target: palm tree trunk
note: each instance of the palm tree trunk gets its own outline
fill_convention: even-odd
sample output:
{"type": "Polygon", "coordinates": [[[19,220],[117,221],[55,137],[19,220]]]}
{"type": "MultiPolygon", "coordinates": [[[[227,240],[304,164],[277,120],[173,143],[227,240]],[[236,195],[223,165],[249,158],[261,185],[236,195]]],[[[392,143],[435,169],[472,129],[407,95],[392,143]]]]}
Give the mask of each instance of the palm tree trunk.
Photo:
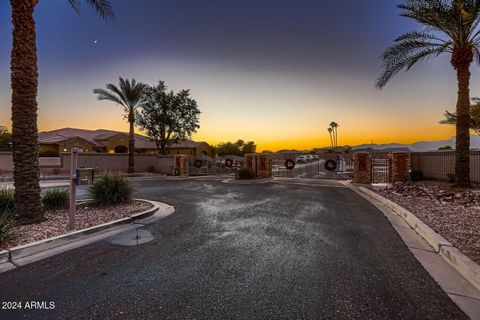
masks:
{"type": "Polygon", "coordinates": [[[15,195],[17,210],[18,214],[27,222],[34,222],[42,219],[39,177],[38,146],[37,110],[38,70],[37,65],[35,21],[33,15],[37,0],[11,0],[12,11],[13,39],[13,45],[11,55],[12,116],[12,129],[15,195]]]}
{"type": "Polygon", "coordinates": [[[335,127],[335,151],[337,151],[338,145],[338,127],[335,127]]]}
{"type": "Polygon", "coordinates": [[[128,116],[129,126],[130,124],[129,133],[129,145],[128,149],[129,153],[128,160],[128,173],[132,173],[135,172],[135,162],[134,158],[135,150],[135,142],[134,129],[134,125],[135,119],[133,111],[131,111],[128,116]]]}
{"type": "Polygon", "coordinates": [[[332,150],[334,149],[334,146],[332,134],[333,133],[329,132],[331,144],[332,150]]]}
{"type": "Polygon", "coordinates": [[[455,171],[456,185],[464,187],[470,187],[470,137],[469,133],[470,115],[470,97],[469,93],[470,73],[470,63],[462,63],[457,68],[458,94],[457,106],[456,107],[457,111],[456,134],[456,152],[455,171]]]}

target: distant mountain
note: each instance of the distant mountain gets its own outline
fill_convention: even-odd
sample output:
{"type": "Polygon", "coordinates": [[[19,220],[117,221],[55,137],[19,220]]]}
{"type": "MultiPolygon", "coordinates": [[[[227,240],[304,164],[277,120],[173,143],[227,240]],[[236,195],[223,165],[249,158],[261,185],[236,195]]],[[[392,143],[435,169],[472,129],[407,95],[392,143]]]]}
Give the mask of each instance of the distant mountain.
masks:
{"type": "MultiPolygon", "coordinates": [[[[455,137],[450,138],[452,139],[447,140],[421,141],[410,144],[391,143],[385,144],[367,144],[352,146],[353,151],[354,150],[372,148],[375,150],[390,149],[398,149],[407,148],[411,150],[416,152],[429,151],[433,151],[437,150],[442,147],[449,146],[455,149],[455,137]]],[[[480,136],[475,135],[471,135],[471,143],[470,145],[471,149],[480,149],[480,136]]]]}

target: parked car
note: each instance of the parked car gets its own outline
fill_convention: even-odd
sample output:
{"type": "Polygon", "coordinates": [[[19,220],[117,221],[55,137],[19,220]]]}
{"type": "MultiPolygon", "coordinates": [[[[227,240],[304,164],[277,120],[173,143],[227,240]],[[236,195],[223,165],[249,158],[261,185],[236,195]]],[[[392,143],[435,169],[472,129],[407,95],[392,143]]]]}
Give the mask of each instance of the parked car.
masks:
{"type": "Polygon", "coordinates": [[[319,160],[319,155],[313,155],[313,159],[315,160],[319,160]]]}
{"type": "Polygon", "coordinates": [[[308,162],[313,161],[313,156],[311,155],[306,155],[306,157],[305,155],[306,159],[308,162]]]}
{"type": "Polygon", "coordinates": [[[306,163],[307,161],[307,160],[306,156],[299,156],[298,158],[297,156],[296,162],[299,163],[306,163]]]}

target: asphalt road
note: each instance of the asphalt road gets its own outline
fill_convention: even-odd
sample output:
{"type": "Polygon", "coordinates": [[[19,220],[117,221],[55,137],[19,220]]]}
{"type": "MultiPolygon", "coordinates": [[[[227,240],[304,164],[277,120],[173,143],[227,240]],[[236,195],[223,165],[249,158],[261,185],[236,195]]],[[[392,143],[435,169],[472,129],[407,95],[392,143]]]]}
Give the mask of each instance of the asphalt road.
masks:
{"type": "Polygon", "coordinates": [[[449,299],[416,260],[382,214],[365,200],[346,188],[331,186],[307,186],[269,183],[252,185],[239,185],[210,180],[190,180],[180,181],[164,180],[137,183],[139,197],[170,203],[177,208],[174,214],[148,228],[156,237],[155,241],[141,246],[123,247],[103,241],[0,274],[0,301],[53,301],[56,308],[49,310],[0,310],[0,319],[32,318],[64,319],[344,319],[466,319],[465,315],[449,299]]]}
{"type": "Polygon", "coordinates": [[[306,163],[296,163],[294,169],[286,169],[284,164],[284,160],[275,161],[273,173],[274,177],[300,178],[313,178],[334,179],[338,179],[341,177],[336,172],[332,172],[328,171],[324,168],[324,160],[317,160],[306,163]]]}

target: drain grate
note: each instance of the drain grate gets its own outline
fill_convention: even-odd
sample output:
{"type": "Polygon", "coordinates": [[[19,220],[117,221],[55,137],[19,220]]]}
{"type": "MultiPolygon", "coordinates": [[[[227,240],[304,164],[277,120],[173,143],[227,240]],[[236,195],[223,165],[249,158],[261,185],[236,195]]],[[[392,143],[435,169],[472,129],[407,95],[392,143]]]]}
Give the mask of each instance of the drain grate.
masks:
{"type": "Polygon", "coordinates": [[[134,246],[144,244],[153,241],[155,238],[150,231],[145,229],[139,228],[138,229],[132,230],[127,231],[114,236],[108,239],[107,242],[115,245],[128,246],[134,246]]]}

